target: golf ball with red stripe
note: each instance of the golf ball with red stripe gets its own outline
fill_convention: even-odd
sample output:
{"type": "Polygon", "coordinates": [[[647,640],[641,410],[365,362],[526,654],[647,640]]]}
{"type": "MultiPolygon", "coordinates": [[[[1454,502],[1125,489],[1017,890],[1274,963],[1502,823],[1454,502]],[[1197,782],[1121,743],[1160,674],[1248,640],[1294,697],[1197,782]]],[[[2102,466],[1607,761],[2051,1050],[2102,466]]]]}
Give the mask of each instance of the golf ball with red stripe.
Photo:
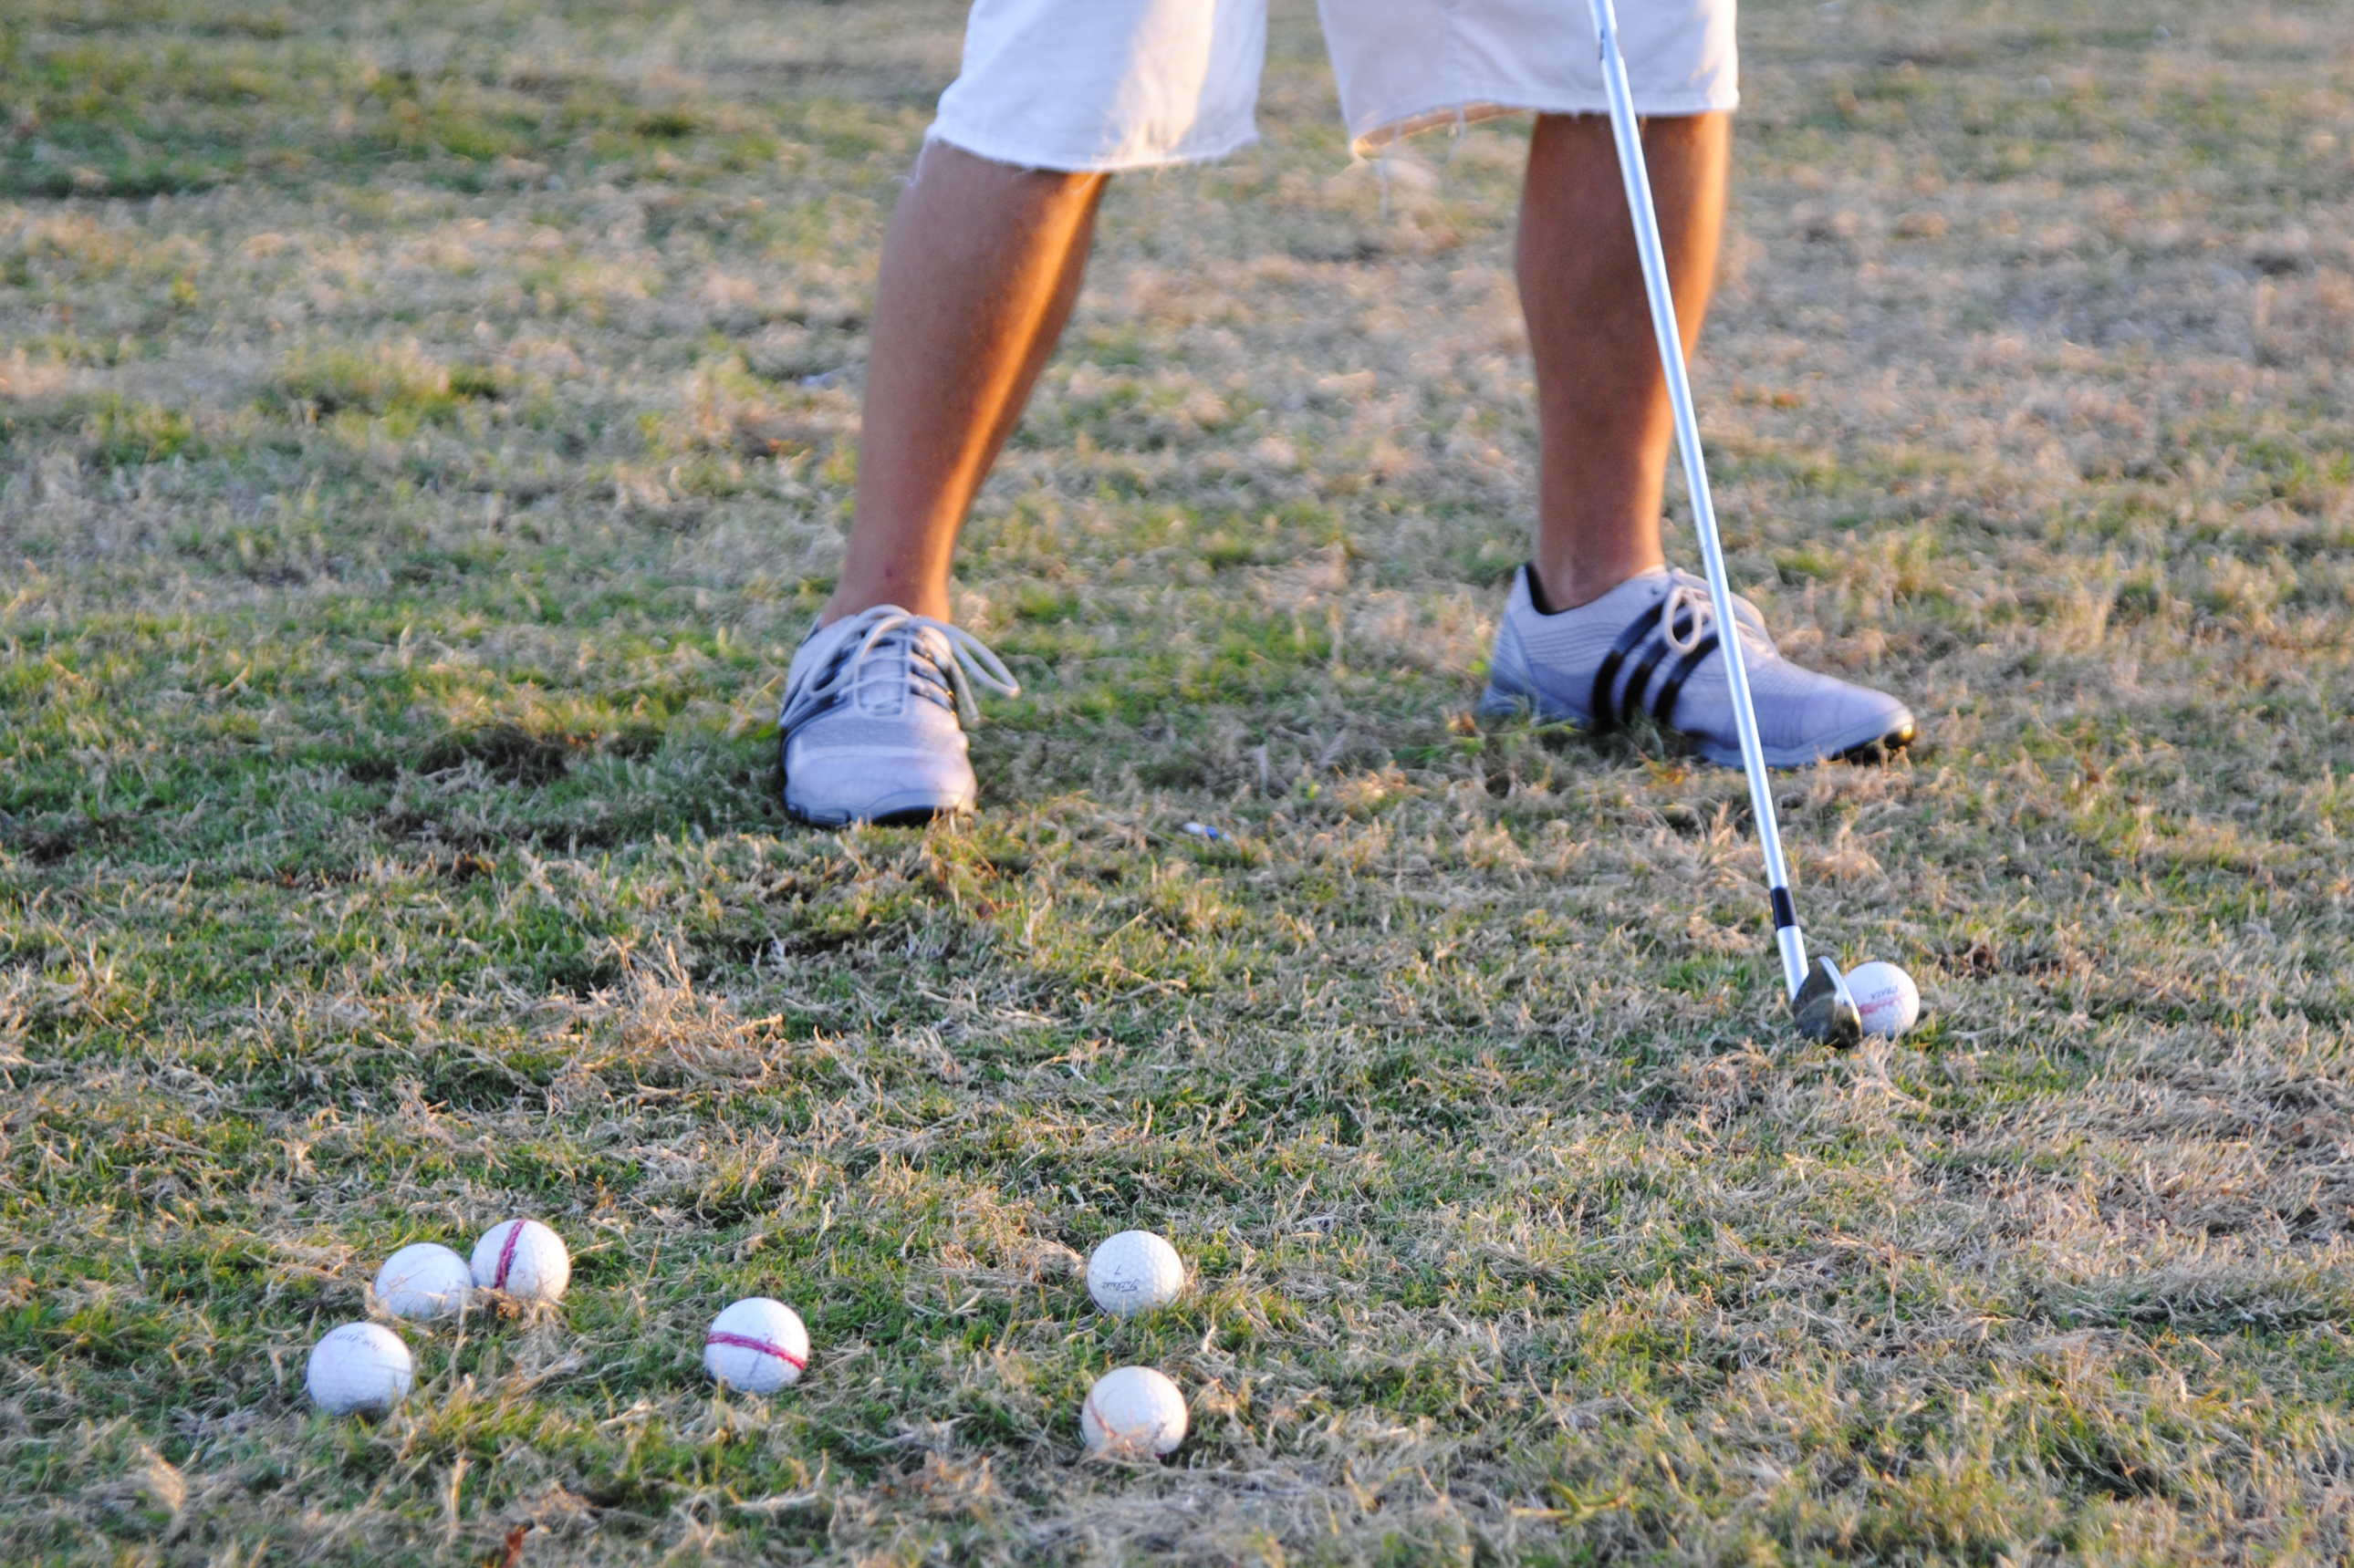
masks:
{"type": "Polygon", "coordinates": [[[497,1290],[517,1299],[554,1302],[565,1294],[571,1272],[568,1254],[560,1237],[548,1226],[535,1220],[515,1219],[496,1224],[481,1238],[472,1255],[471,1270],[477,1288],[497,1290]]]}
{"type": "Polygon", "coordinates": [[[752,1298],[737,1301],[718,1314],[707,1333],[704,1359],[707,1372],[723,1386],[752,1393],[767,1393],[798,1382],[807,1365],[810,1350],[809,1335],[801,1320],[790,1308],[768,1298],[752,1298]]]}

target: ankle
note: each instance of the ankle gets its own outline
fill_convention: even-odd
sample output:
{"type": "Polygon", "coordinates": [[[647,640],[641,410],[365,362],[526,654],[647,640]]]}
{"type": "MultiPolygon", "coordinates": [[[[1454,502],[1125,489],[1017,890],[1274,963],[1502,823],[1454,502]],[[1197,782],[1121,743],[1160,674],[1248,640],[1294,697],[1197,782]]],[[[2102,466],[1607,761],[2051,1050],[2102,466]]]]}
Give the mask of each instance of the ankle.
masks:
{"type": "Polygon", "coordinates": [[[944,598],[911,594],[894,596],[886,591],[858,591],[839,588],[819,612],[816,623],[822,628],[876,608],[892,609],[944,621],[950,620],[949,608],[944,598]]]}
{"type": "Polygon", "coordinates": [[[1648,560],[1617,560],[1602,565],[1560,563],[1548,566],[1532,560],[1529,565],[1529,584],[1532,607],[1541,614],[1551,615],[1575,609],[1597,600],[1631,579],[1665,569],[1664,557],[1654,557],[1648,560]]]}

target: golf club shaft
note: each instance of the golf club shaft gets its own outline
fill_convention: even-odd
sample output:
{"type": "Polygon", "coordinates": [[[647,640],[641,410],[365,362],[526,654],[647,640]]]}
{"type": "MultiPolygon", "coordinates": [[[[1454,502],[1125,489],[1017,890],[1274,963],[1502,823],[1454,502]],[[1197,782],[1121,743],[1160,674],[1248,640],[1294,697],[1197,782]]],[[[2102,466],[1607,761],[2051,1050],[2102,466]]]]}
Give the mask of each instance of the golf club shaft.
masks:
{"type": "Polygon", "coordinates": [[[1709,590],[1716,615],[1719,651],[1724,659],[1730,694],[1767,878],[1778,947],[1789,994],[1796,996],[1808,973],[1807,955],[1788,890],[1787,874],[1719,536],[1642,143],[1619,43],[1613,0],[1588,0],[1597,35],[1614,138],[1629,207],[1709,590]]]}

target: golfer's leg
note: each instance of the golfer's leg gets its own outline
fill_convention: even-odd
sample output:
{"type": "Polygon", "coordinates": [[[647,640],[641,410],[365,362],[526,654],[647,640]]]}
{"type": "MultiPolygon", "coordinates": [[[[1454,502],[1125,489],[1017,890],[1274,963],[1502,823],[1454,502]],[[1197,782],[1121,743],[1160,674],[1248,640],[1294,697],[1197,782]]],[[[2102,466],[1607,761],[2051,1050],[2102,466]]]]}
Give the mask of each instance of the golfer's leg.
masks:
{"type": "Polygon", "coordinates": [[[960,77],[943,94],[917,175],[896,209],[882,258],[853,526],[837,589],[787,672],[778,721],[788,810],[813,823],[917,821],[972,810],[979,794],[962,725],[972,687],[1015,694],[1013,676],[970,631],[948,624],[950,557],[970,504],[1016,420],[1076,302],[1097,203],[1110,172],[1214,158],[1249,142],[1265,35],[1265,0],[973,0],[960,77]]]}
{"type": "MultiPolygon", "coordinates": [[[[1659,524],[1664,472],[1672,440],[1671,417],[1608,117],[1545,114],[1537,119],[1529,156],[1518,250],[1519,282],[1536,370],[1541,438],[1539,525],[1534,565],[1552,609],[1566,609],[1595,599],[1630,577],[1663,565],[1659,524]]],[[[1643,138],[1681,332],[1688,352],[1697,339],[1713,281],[1727,192],[1728,115],[1706,114],[1648,120],[1643,138]]]]}
{"type": "Polygon", "coordinates": [[[836,590],[820,620],[829,621],[885,603],[943,620],[949,616],[948,583],[954,545],[971,500],[1017,420],[1076,300],[1097,205],[1108,175],[1016,169],[935,141],[893,216],[882,259],[868,366],[854,524],[836,590]]]}
{"type": "MultiPolygon", "coordinates": [[[[1484,706],[1500,713],[1522,706],[1603,728],[1643,715],[1681,733],[1710,760],[1736,767],[1742,753],[1722,655],[1698,578],[1664,570],[1659,513],[1673,425],[1609,122],[1605,116],[1542,116],[1532,141],[1520,249],[1521,284],[1537,370],[1542,447],[1539,539],[1531,575],[1514,585],[1497,638],[1484,706]]],[[[1899,700],[1781,659],[1750,608],[1744,646],[1764,755],[1771,766],[1801,766],[1824,758],[1883,754],[1912,740],[1915,721],[1899,700]]],[[[1728,128],[1723,113],[1649,119],[1644,144],[1685,347],[1696,341],[1712,279],[1723,213],[1728,128]]]]}

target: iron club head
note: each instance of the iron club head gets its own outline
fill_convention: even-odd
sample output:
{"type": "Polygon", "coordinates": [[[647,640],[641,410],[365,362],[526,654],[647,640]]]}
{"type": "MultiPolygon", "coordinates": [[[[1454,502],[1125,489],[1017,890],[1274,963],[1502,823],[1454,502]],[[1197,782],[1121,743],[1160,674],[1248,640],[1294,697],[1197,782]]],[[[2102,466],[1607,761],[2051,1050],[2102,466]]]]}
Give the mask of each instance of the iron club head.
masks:
{"type": "Polygon", "coordinates": [[[1794,1022],[1802,1035],[1845,1050],[1858,1045],[1863,1033],[1860,1012],[1840,969],[1828,959],[1818,955],[1804,983],[1790,1001],[1794,1022]]]}

